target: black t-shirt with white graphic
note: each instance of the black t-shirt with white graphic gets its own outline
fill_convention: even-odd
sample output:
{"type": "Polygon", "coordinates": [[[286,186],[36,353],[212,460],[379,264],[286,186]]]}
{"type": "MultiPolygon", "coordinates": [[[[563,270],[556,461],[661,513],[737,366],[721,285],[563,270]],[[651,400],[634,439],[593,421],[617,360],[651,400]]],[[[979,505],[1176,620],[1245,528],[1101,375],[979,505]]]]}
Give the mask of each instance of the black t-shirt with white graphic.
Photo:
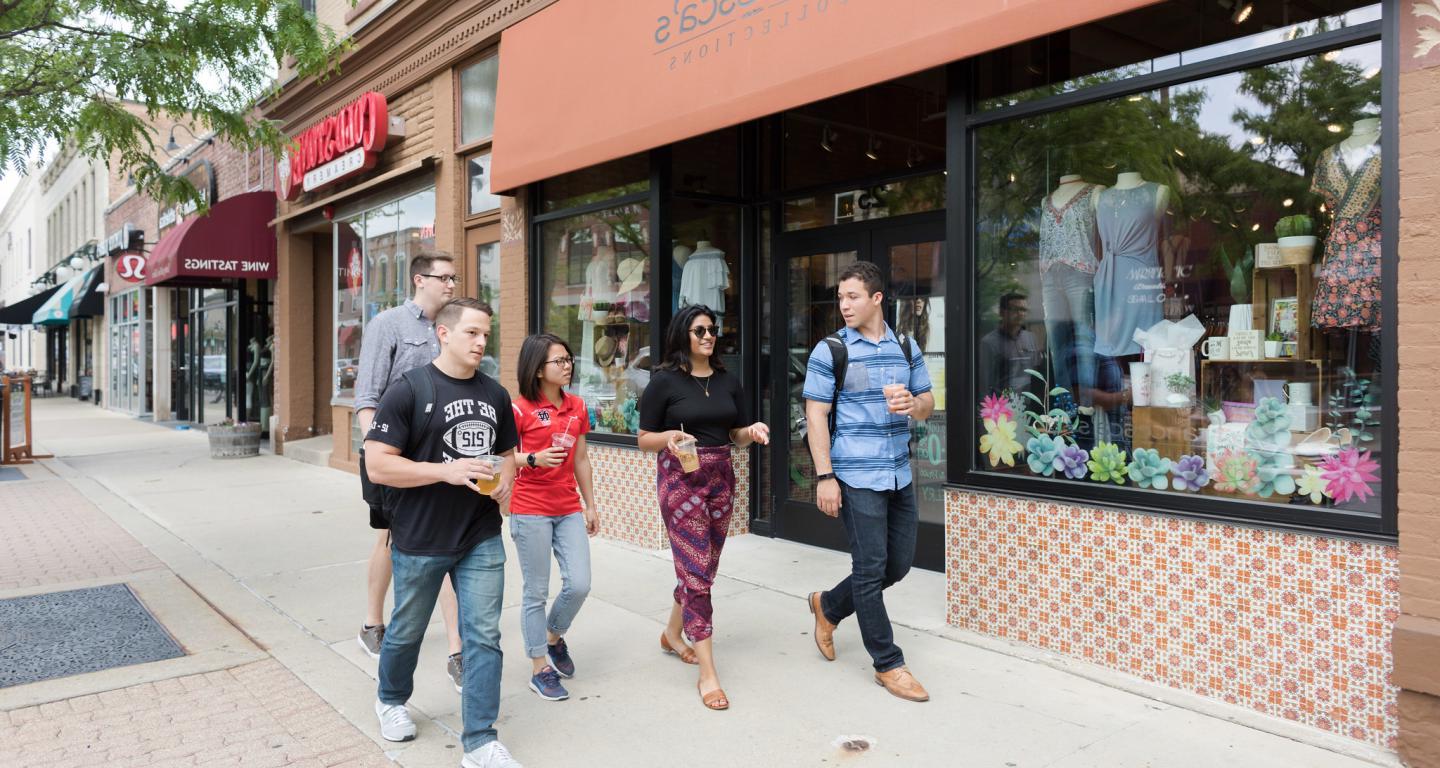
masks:
{"type": "MultiPolygon", "coordinates": [[[[517,436],[510,396],[499,383],[477,371],[472,379],[455,379],[431,364],[424,367],[435,386],[435,405],[424,435],[410,434],[424,425],[412,425],[415,395],[407,379],[400,379],[386,390],[366,438],[399,448],[405,457],[418,462],[443,463],[490,454],[499,455],[516,447],[517,436]]],[[[425,486],[393,490],[392,546],[404,554],[431,556],[458,556],[501,531],[501,519],[497,503],[473,489],[442,482],[425,486]]]]}

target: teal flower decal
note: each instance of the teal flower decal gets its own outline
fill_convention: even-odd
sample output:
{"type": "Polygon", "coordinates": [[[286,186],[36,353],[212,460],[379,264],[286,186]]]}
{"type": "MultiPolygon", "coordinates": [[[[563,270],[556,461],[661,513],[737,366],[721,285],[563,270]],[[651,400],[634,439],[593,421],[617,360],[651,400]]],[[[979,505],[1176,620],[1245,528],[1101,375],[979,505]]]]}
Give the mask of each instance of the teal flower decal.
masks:
{"type": "Polygon", "coordinates": [[[1140,448],[1133,451],[1133,459],[1128,466],[1128,475],[1130,480],[1136,483],[1139,487],[1160,490],[1167,490],[1170,484],[1168,476],[1171,469],[1171,460],[1160,456],[1157,449],[1140,448]]]}
{"type": "Polygon", "coordinates": [[[1065,441],[1061,438],[1053,438],[1047,434],[1030,438],[1026,445],[1028,455],[1027,462],[1032,472],[1048,477],[1053,475],[1057,468],[1057,458],[1061,449],[1065,448],[1065,441]]]}

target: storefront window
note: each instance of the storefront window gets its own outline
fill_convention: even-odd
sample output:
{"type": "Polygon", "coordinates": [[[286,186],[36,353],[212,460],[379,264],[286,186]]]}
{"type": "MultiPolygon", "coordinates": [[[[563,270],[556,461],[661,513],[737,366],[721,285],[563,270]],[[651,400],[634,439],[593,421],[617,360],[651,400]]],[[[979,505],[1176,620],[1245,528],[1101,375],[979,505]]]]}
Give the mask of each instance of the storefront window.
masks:
{"type": "Polygon", "coordinates": [[[490,179],[491,155],[487,153],[470,157],[467,162],[468,192],[467,216],[475,216],[497,210],[501,207],[501,197],[491,193],[490,179]]]}
{"type": "Polygon", "coordinates": [[[500,291],[500,250],[498,242],[489,242],[474,245],[474,255],[478,273],[478,282],[477,297],[488,304],[494,311],[489,339],[487,345],[486,355],[481,364],[481,370],[493,378],[498,378],[501,370],[501,327],[503,315],[500,291]]]}
{"type": "Polygon", "coordinates": [[[334,244],[335,248],[335,397],[352,398],[364,324],[381,312],[401,304],[410,297],[409,261],[417,252],[435,247],[434,223],[435,197],[433,187],[339,220],[335,224],[334,244]]]}
{"type": "Polygon", "coordinates": [[[576,358],[572,391],[586,400],[593,430],[621,434],[635,434],[638,428],[638,398],[649,380],[651,303],[650,262],[650,210],[647,204],[633,204],[547,222],[541,226],[542,274],[541,306],[546,307],[544,329],[569,341],[576,358]]]}
{"type": "Polygon", "coordinates": [[[1381,370],[1380,45],[1376,42],[980,128],[976,131],[975,329],[977,469],[1055,483],[1125,486],[1172,494],[1197,494],[1311,510],[1380,515],[1384,442],[1396,416],[1381,409],[1381,370]]]}
{"type": "Polygon", "coordinates": [[[544,182],[541,186],[542,208],[544,212],[553,212],[594,203],[599,203],[617,197],[646,191],[649,187],[649,163],[647,154],[641,153],[573,172],[544,182]]]}
{"type": "Polygon", "coordinates": [[[461,131],[460,144],[466,145],[489,138],[493,135],[495,112],[495,97],[498,79],[499,56],[491,56],[463,69],[460,75],[461,131]]]}
{"type": "Polygon", "coordinates": [[[724,204],[678,199],[672,204],[672,310],[692,305],[705,305],[715,311],[722,335],[717,343],[716,352],[728,370],[738,372],[744,371],[740,354],[741,316],[740,296],[741,206],[724,204]]]}
{"type": "Polygon", "coordinates": [[[1381,7],[1370,0],[1318,0],[1303,4],[1236,1],[1232,3],[1160,3],[992,52],[976,59],[976,84],[979,109],[995,109],[1105,83],[1168,70],[1332,30],[1378,20],[1381,7]]]}
{"type": "Polygon", "coordinates": [[[807,195],[787,200],[784,207],[786,231],[797,231],[853,222],[881,219],[895,216],[939,210],[945,207],[945,176],[940,173],[879,184],[866,188],[807,195]]]}

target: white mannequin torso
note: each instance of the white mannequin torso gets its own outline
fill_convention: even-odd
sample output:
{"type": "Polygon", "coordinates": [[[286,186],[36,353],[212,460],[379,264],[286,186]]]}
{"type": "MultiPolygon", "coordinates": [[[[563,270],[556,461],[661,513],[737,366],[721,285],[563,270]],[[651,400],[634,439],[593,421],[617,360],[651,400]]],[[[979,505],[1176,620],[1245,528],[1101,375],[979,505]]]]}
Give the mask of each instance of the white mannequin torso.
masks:
{"type": "MultiPolygon", "coordinates": [[[[1050,196],[1050,203],[1056,210],[1061,210],[1077,195],[1090,185],[1079,175],[1068,174],[1060,177],[1058,185],[1050,196]]],[[[1094,206],[1094,197],[1090,203],[1094,206]]],[[[1097,191],[1105,189],[1102,186],[1097,191]]]]}
{"type": "Polygon", "coordinates": [[[1354,122],[1351,135],[1337,144],[1336,151],[1347,169],[1352,173],[1363,163],[1379,152],[1380,128],[1380,120],[1376,118],[1365,118],[1354,122]]]}

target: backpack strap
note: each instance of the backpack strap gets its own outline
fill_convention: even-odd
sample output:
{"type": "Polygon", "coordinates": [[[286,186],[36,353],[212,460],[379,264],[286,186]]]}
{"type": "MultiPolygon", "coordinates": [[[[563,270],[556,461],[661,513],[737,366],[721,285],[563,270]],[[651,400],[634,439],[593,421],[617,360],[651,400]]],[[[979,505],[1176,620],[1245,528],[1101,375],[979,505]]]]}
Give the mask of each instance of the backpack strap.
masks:
{"type": "Polygon", "coordinates": [[[436,390],[434,381],[429,371],[429,364],[404,372],[403,377],[411,387],[413,400],[409,439],[407,441],[407,458],[414,458],[410,455],[419,445],[420,441],[427,432],[432,422],[436,396],[436,390]]]}
{"type": "Polygon", "coordinates": [[[836,437],[836,433],[838,410],[838,401],[844,386],[848,367],[848,350],[838,331],[837,332],[826,336],[823,340],[830,349],[832,360],[832,371],[834,382],[834,388],[831,401],[831,409],[828,415],[828,423],[830,440],[832,447],[836,437]]]}

